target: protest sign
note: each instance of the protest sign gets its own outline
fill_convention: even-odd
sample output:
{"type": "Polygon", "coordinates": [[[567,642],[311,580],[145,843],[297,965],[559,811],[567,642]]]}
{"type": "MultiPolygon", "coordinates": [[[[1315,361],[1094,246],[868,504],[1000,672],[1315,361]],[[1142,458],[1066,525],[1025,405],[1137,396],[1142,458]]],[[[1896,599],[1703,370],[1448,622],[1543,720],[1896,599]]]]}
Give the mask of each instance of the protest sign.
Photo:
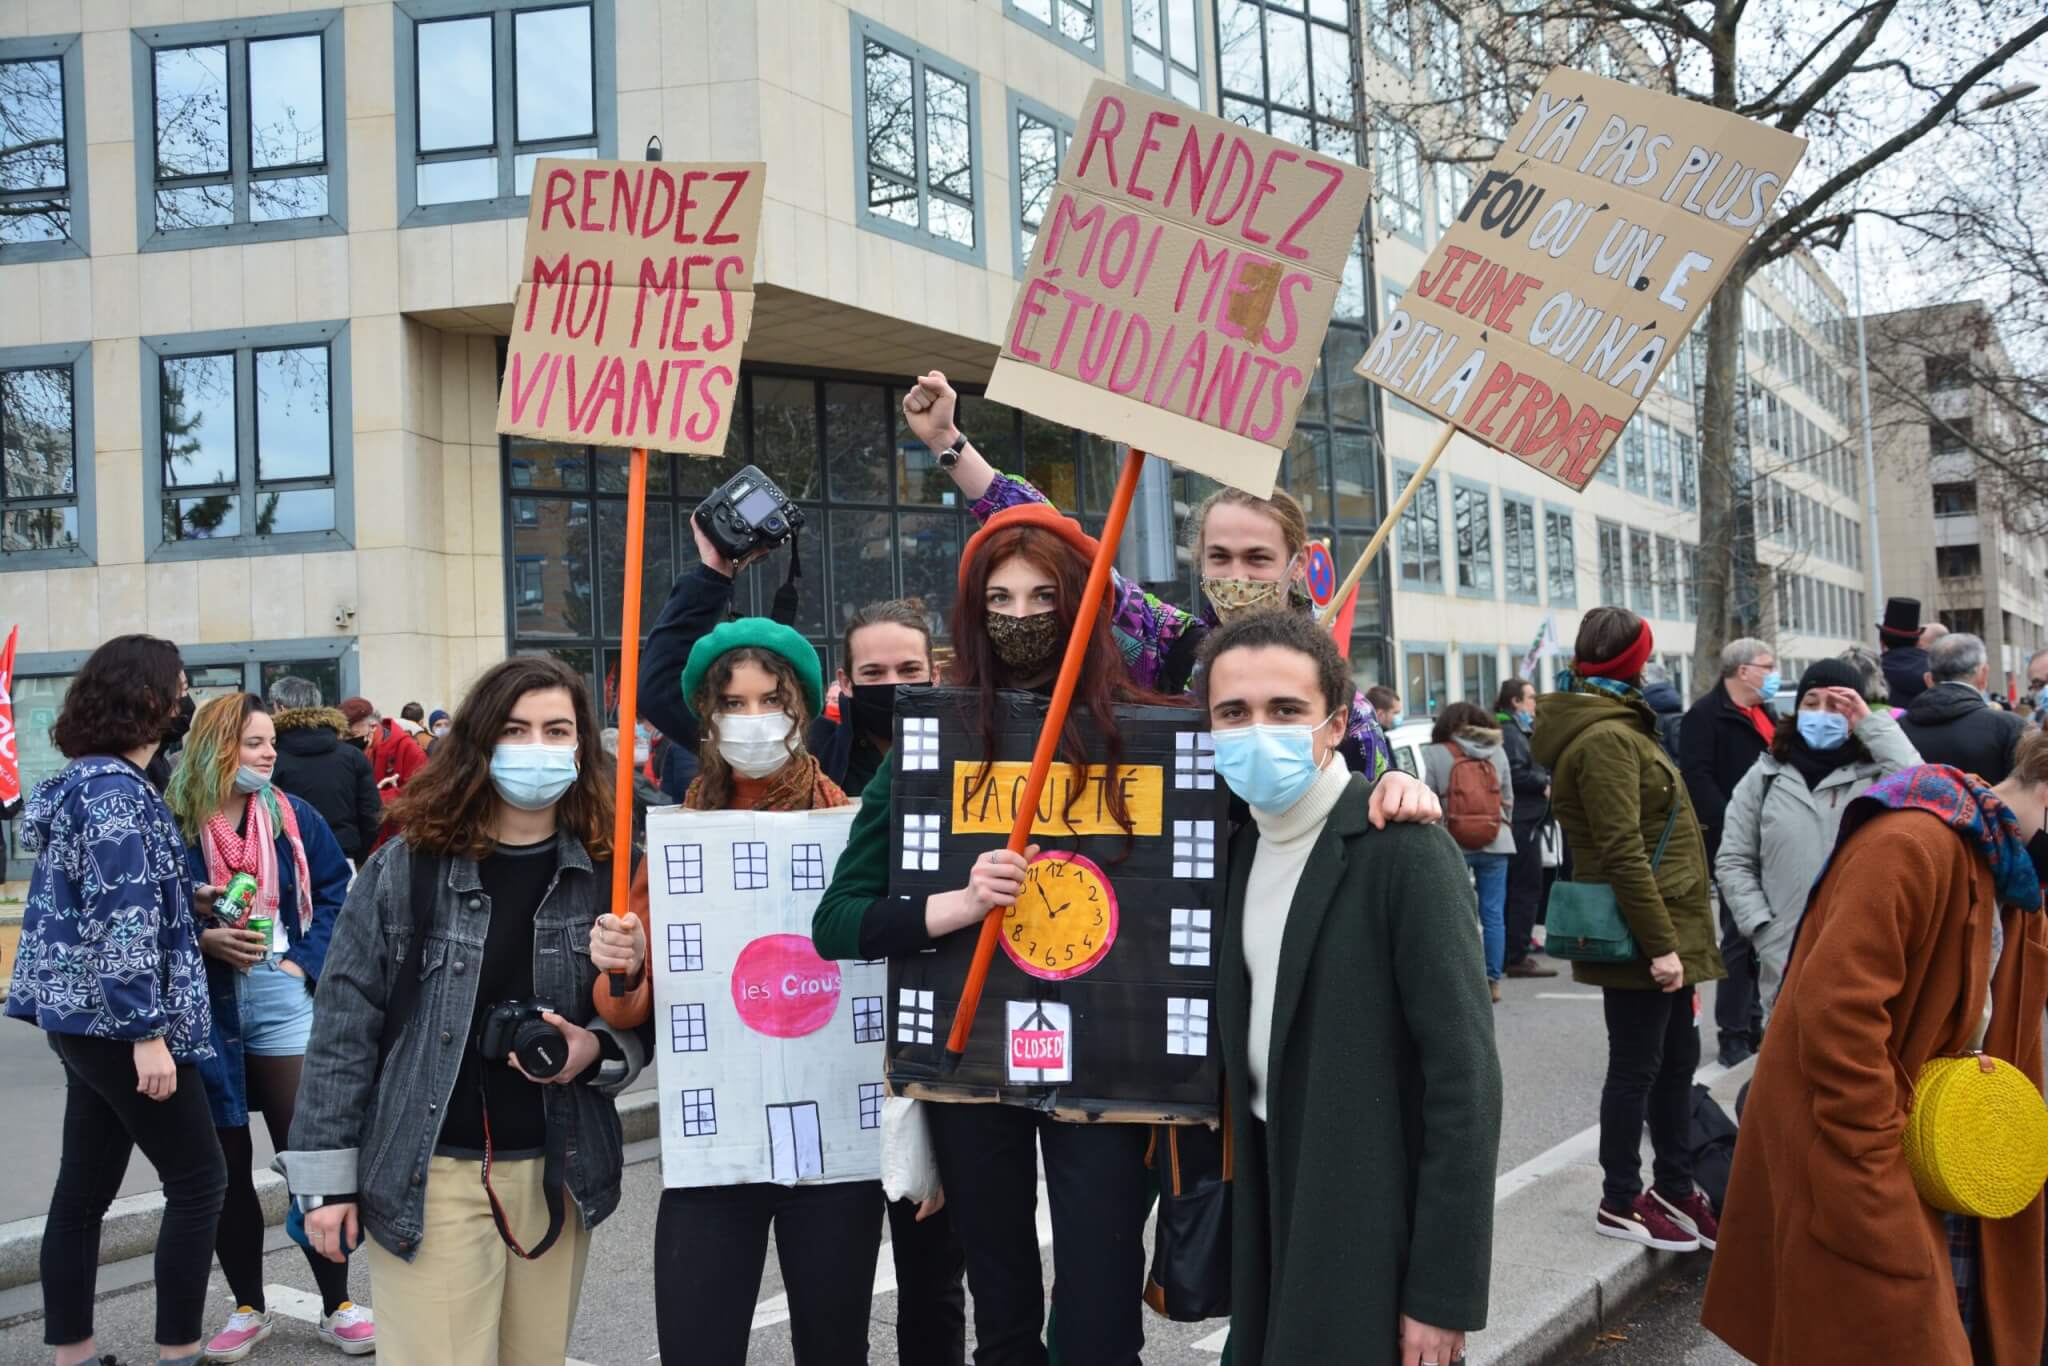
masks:
{"type": "Polygon", "coordinates": [[[987,393],[991,398],[1128,444],[1261,496],[1268,495],[1318,358],[1347,257],[1357,239],[1371,180],[1359,167],[1113,82],[1092,84],[1005,331],[987,393]]]}
{"type": "MultiPolygon", "coordinates": [[[[1034,842],[1041,845],[1018,903],[994,915],[1001,951],[992,957],[986,987],[1003,1005],[969,1038],[956,1068],[945,1064],[946,1028],[968,979],[975,936],[947,935],[929,952],[890,961],[888,1076],[898,1091],[932,1100],[998,1100],[1088,1120],[1204,1121],[1216,1118],[1221,1047],[1212,1026],[1228,831],[1228,791],[1216,780],[1206,718],[1196,709],[1121,705],[1115,712],[1123,750],[1113,775],[1102,739],[1085,716],[1080,723],[1092,758],[1083,778],[1058,761],[1031,815],[1034,842]],[[1131,833],[1112,814],[1119,807],[1131,833]]],[[[891,821],[891,894],[920,897],[962,886],[976,857],[1004,845],[1023,764],[1045,724],[1046,701],[1021,691],[999,694],[993,763],[983,772],[978,700],[961,689],[900,691],[891,821]]]]}
{"type": "Polygon", "coordinates": [[[650,939],[664,1184],[674,1188],[752,1183],[819,1184],[879,1178],[886,967],[880,962],[828,962],[818,957],[809,938],[812,915],[843,849],[856,806],[804,812],[698,811],[667,807],[649,813],[650,939]]]}
{"type": "Polygon", "coordinates": [[[754,259],[766,168],[760,163],[680,163],[543,158],[534,173],[521,280],[518,288],[497,420],[498,432],[564,441],[717,455],[723,453],[734,406],[742,351],[753,317],[754,259]]]}
{"type": "Polygon", "coordinates": [[[1356,369],[1357,374],[1576,489],[1583,488],[1778,197],[1804,152],[1804,139],[1695,102],[1563,67],[1553,69],[1356,369]]]}

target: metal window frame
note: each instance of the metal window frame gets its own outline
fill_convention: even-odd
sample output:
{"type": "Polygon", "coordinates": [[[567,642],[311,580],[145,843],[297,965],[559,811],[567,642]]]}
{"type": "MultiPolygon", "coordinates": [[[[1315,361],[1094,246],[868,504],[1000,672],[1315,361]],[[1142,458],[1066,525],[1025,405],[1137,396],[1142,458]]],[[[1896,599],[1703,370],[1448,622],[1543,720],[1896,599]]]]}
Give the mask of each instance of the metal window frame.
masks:
{"type": "Polygon", "coordinates": [[[58,59],[62,92],[66,173],[66,184],[62,191],[28,190],[6,193],[9,202],[26,202],[60,193],[67,203],[69,229],[66,238],[55,241],[0,244],[0,265],[80,258],[90,255],[89,176],[87,162],[84,108],[82,34],[0,40],[0,62],[58,59]]]}
{"type": "Polygon", "coordinates": [[[1441,661],[1443,671],[1439,680],[1444,694],[1446,708],[1452,703],[1449,684],[1451,661],[1459,656],[1448,641],[1402,639],[1395,648],[1396,672],[1400,685],[1394,689],[1404,702],[1404,710],[1411,719],[1419,714],[1412,709],[1419,702],[1424,709],[1419,715],[1433,717],[1437,713],[1429,708],[1427,679],[1419,697],[1409,686],[1411,681],[1407,676],[1407,659],[1411,654],[1434,655],[1441,661]]]}
{"type": "MultiPolygon", "coordinates": [[[[45,548],[9,553],[0,550],[0,573],[96,565],[96,455],[91,342],[80,342],[0,349],[0,370],[70,367],[72,378],[73,502],[78,513],[78,538],[74,546],[45,548]]],[[[39,506],[64,506],[63,499],[28,500],[39,506]]],[[[0,498],[0,514],[12,505],[0,498]]]]}
{"type": "Polygon", "coordinates": [[[1605,518],[1595,518],[1595,575],[1599,601],[1604,605],[1626,606],[1629,585],[1627,525],[1605,518]],[[1619,551],[1616,561],[1618,573],[1618,591],[1612,603],[1607,602],[1606,584],[1600,557],[1602,553],[1601,541],[1603,534],[1609,531],[1615,532],[1619,551]]]}
{"type": "MultiPolygon", "coordinates": [[[[345,72],[346,33],[340,8],[301,13],[135,29],[132,34],[137,236],[138,250],[144,252],[341,235],[347,232],[347,132],[345,72]],[[216,44],[227,47],[228,75],[229,170],[224,178],[233,188],[235,221],[224,225],[163,229],[156,222],[155,51],[216,44]],[[327,180],[327,213],[315,217],[261,222],[250,221],[250,187],[253,181],[293,178],[310,173],[315,163],[255,171],[250,163],[247,46],[250,40],[315,35],[322,38],[324,172],[327,180]]],[[[220,181],[219,174],[190,180],[220,181]]]]}
{"type": "Polygon", "coordinates": [[[1382,213],[1379,220],[1393,235],[1418,247],[1423,246],[1428,224],[1424,185],[1425,174],[1421,140],[1413,130],[1396,120],[1381,119],[1372,125],[1371,153],[1374,186],[1376,191],[1383,185],[1391,202],[1411,214],[1415,225],[1412,230],[1382,213]],[[1381,138],[1388,139],[1388,156],[1401,161],[1401,144],[1403,140],[1412,156],[1415,197],[1412,202],[1401,198],[1398,191],[1400,179],[1397,166],[1394,174],[1381,175],[1381,138]]]}
{"type": "Polygon", "coordinates": [[[141,339],[142,458],[144,559],[148,562],[232,558],[353,549],[355,532],[353,461],[352,382],[348,322],[333,321],[145,337],[141,339]],[[233,352],[236,371],[236,495],[242,499],[244,527],[252,526],[251,515],[258,492],[254,368],[256,351],[317,345],[327,344],[331,470],[329,478],[269,481],[288,490],[333,487],[336,526],[330,530],[262,535],[246,529],[236,536],[176,541],[164,539],[161,502],[166,495],[162,477],[161,361],[180,357],[233,352]]]}
{"type": "MultiPolygon", "coordinates": [[[[360,689],[360,654],[356,635],[317,638],[256,640],[232,643],[180,644],[180,659],[188,668],[243,664],[245,690],[259,692],[262,663],[285,658],[308,659],[338,659],[341,663],[341,683],[346,696],[360,689]]],[[[25,653],[17,655],[15,673],[18,678],[75,676],[93,651],[79,650],[25,653]]]]}
{"type": "MultiPolygon", "coordinates": [[[[978,73],[850,9],[850,43],[853,161],[856,178],[855,221],[861,228],[978,266],[986,264],[987,236],[983,169],[985,165],[981,131],[982,107],[978,73]],[[920,223],[913,227],[872,212],[867,205],[868,174],[864,46],[871,40],[910,60],[912,67],[914,174],[920,223]],[[931,189],[929,177],[925,71],[929,68],[965,85],[968,95],[970,205],[975,241],[966,247],[937,235],[929,228],[931,189]]],[[[950,203],[958,203],[952,196],[943,196],[950,203]]]]}
{"type": "Polygon", "coordinates": [[[1672,425],[1659,419],[1651,418],[1646,421],[1645,448],[1651,496],[1656,502],[1675,506],[1677,473],[1675,444],[1672,439],[1673,431],[1672,425]],[[1659,442],[1656,435],[1660,430],[1663,434],[1662,447],[1664,476],[1660,481],[1658,468],[1659,442]]]}
{"type": "Polygon", "coordinates": [[[515,192],[517,158],[594,145],[597,160],[617,157],[617,47],[614,0],[397,0],[393,5],[395,83],[394,87],[398,228],[527,217],[529,194],[515,192]],[[520,141],[517,135],[517,72],[514,16],[522,12],[586,7],[591,13],[592,135],[520,141]],[[490,145],[423,152],[419,150],[417,29],[422,22],[485,17],[492,21],[493,140],[490,145]],[[423,205],[418,200],[418,168],[425,163],[479,159],[488,151],[497,157],[498,194],[492,198],[423,205]]]}
{"type": "Polygon", "coordinates": [[[1458,662],[1459,692],[1465,694],[1465,665],[1468,660],[1486,660],[1492,664],[1493,682],[1491,691],[1482,696],[1461,695],[1460,700],[1479,706],[1490,714],[1493,709],[1493,703],[1504,678],[1513,672],[1511,667],[1504,673],[1500,644],[1489,645],[1469,643],[1460,641],[1455,656],[1458,662]]]}
{"type": "MultiPolygon", "coordinates": [[[[1423,486],[1418,488],[1397,520],[1394,534],[1396,545],[1395,586],[1401,591],[1443,595],[1447,592],[1444,558],[1443,505],[1438,473],[1432,470],[1423,486]],[[1422,515],[1420,501],[1426,491],[1435,500],[1438,544],[1435,558],[1439,573],[1434,585],[1423,579],[1410,580],[1406,572],[1407,526],[1411,512],[1419,529],[1422,515]]],[[[1418,466],[1405,462],[1396,462],[1392,467],[1393,483],[1405,489],[1409,480],[1413,478],[1418,466]]],[[[1419,563],[1427,559],[1427,546],[1416,546],[1419,563]]]]}
{"type": "Polygon", "coordinates": [[[1552,608],[1577,606],[1580,570],[1576,555],[1577,536],[1575,510],[1569,505],[1545,501],[1540,505],[1543,516],[1544,572],[1544,598],[1552,608]],[[1561,517],[1570,536],[1564,561],[1568,566],[1571,579],[1569,591],[1561,594],[1555,577],[1552,572],[1554,539],[1550,521],[1551,516],[1561,517]]]}
{"type": "MultiPolygon", "coordinates": [[[[1006,132],[1009,148],[1013,210],[1011,216],[1012,244],[1016,275],[1021,278],[1028,272],[1029,260],[1024,244],[1024,200],[1021,183],[1021,144],[1020,117],[1027,117],[1053,128],[1070,141],[1077,131],[1076,121],[1012,89],[1008,91],[1006,132]]],[[[1034,232],[1044,230],[1042,224],[1034,232]]]]}
{"type": "Polygon", "coordinates": [[[1626,524],[1624,540],[1624,567],[1626,571],[1629,601],[1626,605],[1639,616],[1650,617],[1656,615],[1655,580],[1655,534],[1648,529],[1626,524]],[[1635,537],[1643,537],[1646,553],[1647,575],[1639,582],[1635,570],[1634,555],[1635,537]],[[1643,598],[1643,604],[1640,608],[1635,605],[1639,593],[1643,598]]]}
{"type": "Polygon", "coordinates": [[[1669,621],[1684,621],[1683,576],[1683,559],[1680,548],[1682,543],[1678,537],[1664,534],[1654,534],[1652,547],[1653,561],[1653,580],[1656,590],[1656,616],[1669,621]],[[1665,576],[1663,550],[1670,546],[1671,554],[1670,566],[1671,574],[1667,584],[1665,576]],[[1663,609],[1667,591],[1670,597],[1673,610],[1667,613],[1663,609]]]}
{"type": "Polygon", "coordinates": [[[1054,19],[1054,23],[1048,24],[1018,7],[1014,0],[1002,0],[1002,9],[1007,18],[1099,68],[1104,67],[1102,10],[1105,0],[1048,0],[1054,19]],[[1073,40],[1061,31],[1057,21],[1062,5],[1087,9],[1093,12],[1095,41],[1093,47],[1073,40]]]}
{"type": "Polygon", "coordinates": [[[1507,602],[1540,603],[1546,565],[1543,548],[1543,522],[1539,502],[1529,495],[1513,493],[1503,488],[1500,492],[1501,518],[1501,566],[1500,581],[1502,596],[1507,602]],[[1531,557],[1532,576],[1536,585],[1534,593],[1522,594],[1513,589],[1507,569],[1509,517],[1508,510],[1511,504],[1527,509],[1530,515],[1530,544],[1527,550],[1531,557]]]}
{"type": "Polygon", "coordinates": [[[1126,44],[1125,80],[1135,88],[1163,95],[1178,102],[1178,97],[1170,89],[1172,72],[1176,69],[1187,73],[1197,86],[1198,99],[1193,108],[1207,111],[1208,89],[1204,79],[1203,48],[1204,36],[1208,31],[1202,20],[1202,0],[1189,0],[1194,6],[1195,19],[1194,28],[1195,48],[1192,65],[1180,61],[1172,45],[1171,0],[1159,0],[1161,16],[1161,44],[1156,50],[1168,75],[1167,86],[1155,85],[1139,76],[1131,54],[1133,49],[1154,50],[1151,44],[1142,41],[1137,37],[1133,12],[1133,0],[1124,0],[1126,44]]]}
{"type": "Polygon", "coordinates": [[[1467,588],[1461,582],[1456,585],[1456,597],[1489,601],[1499,601],[1499,578],[1496,571],[1492,488],[1485,483],[1454,474],[1450,477],[1450,537],[1453,558],[1458,568],[1463,566],[1465,558],[1457,548],[1457,496],[1460,491],[1477,497],[1484,509],[1486,521],[1486,551],[1485,560],[1490,587],[1484,588],[1467,588]]]}

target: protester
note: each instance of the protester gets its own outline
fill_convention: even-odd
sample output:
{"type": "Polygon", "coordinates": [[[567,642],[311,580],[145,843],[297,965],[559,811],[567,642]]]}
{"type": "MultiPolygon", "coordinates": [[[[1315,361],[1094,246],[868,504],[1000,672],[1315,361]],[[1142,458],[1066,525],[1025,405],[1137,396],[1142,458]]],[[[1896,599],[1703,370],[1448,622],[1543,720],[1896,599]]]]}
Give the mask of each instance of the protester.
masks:
{"type": "Polygon", "coordinates": [[[212,1246],[227,1176],[197,1068],[209,1056],[212,1027],[194,917],[195,896],[176,823],[144,772],[178,711],[184,683],[176,646],[152,636],[127,634],[94,650],[70,682],[50,739],[70,763],[32,789],[18,830],[23,847],[35,857],[5,1012],[45,1030],[64,1065],[66,1092],[59,1167],[39,1250],[46,1341],[58,1366],[101,1361],[92,1322],[102,1221],[139,1146],[161,1182],[164,1204],[154,1252],[155,1336],[162,1364],[197,1366],[210,1263],[198,1252],[212,1246]]]}
{"type": "MultiPolygon", "coordinates": [[[[210,1362],[244,1361],[273,1332],[274,1320],[264,1295],[264,1213],[254,1186],[250,1109],[261,1109],[274,1148],[287,1148],[321,968],[350,881],[349,866],[323,819],[310,804],[271,785],[278,756],[272,719],[254,695],[233,692],[198,709],[181,763],[165,797],[185,839],[186,868],[195,883],[219,889],[240,873],[257,880],[241,921],[202,920],[200,944],[206,963],[214,1055],[199,1068],[229,1175],[214,1247],[236,1307],[205,1350],[210,1362]],[[269,920],[268,934],[252,932],[247,921],[269,920]]],[[[305,1251],[323,1302],[318,1334],[349,1356],[375,1351],[375,1330],[370,1313],[349,1300],[347,1268],[305,1251]]]]}
{"type": "Polygon", "coordinates": [[[1837,657],[1854,670],[1858,680],[1855,690],[1873,707],[1884,707],[1894,720],[1903,718],[1903,710],[1889,707],[1889,688],[1879,654],[1867,646],[1851,645],[1837,657]]]}
{"type": "Polygon", "coordinates": [[[2035,1366],[2044,1338],[2043,1201],[2038,1197],[2017,1216],[1993,1220],[1946,1215],[1920,1200],[1901,1139],[1915,1095],[1911,1083],[1930,1059],[1979,1051],[2015,1065],[2038,1087],[2042,1076],[2042,1013],[2048,998],[2048,929],[2040,912],[2048,855],[2048,736],[2034,731],[2021,740],[2013,772],[1993,788],[1953,768],[1925,765],[1886,777],[1848,807],[1835,850],[1812,893],[1743,1118],[1723,1229],[1701,1316],[1707,1328],[1757,1362],[1854,1361],[2035,1366]]]}
{"type": "Polygon", "coordinates": [[[396,725],[425,750],[427,741],[430,737],[425,723],[426,717],[423,705],[414,701],[403,704],[396,725]]]}
{"type": "Polygon", "coordinates": [[[1574,981],[1602,988],[1609,1060],[1600,1107],[1600,1153],[1604,1193],[1594,1218],[1597,1233],[1675,1252],[1715,1246],[1715,1221],[1710,1207],[1693,1183],[1690,1161],[1691,1086],[1700,1051],[1695,1016],[1697,984],[1725,975],[1716,948],[1705,852],[1686,786],[1655,740],[1655,719],[1636,686],[1654,643],[1648,622],[1622,608],[1602,605],[1584,614],[1564,690],[1539,696],[1532,755],[1552,771],[1553,809],[1574,851],[1575,880],[1610,885],[1638,951],[1633,962],[1573,964],[1574,981]],[[1647,1118],[1654,1154],[1654,1185],[1642,1192],[1639,1141],[1647,1118]]]}
{"type": "Polygon", "coordinates": [[[426,764],[426,754],[410,735],[391,721],[381,718],[374,705],[363,697],[352,697],[339,704],[349,728],[348,740],[367,755],[380,798],[387,807],[395,801],[415,775],[426,764]]]}
{"type": "MultiPolygon", "coordinates": [[[[1765,642],[1750,637],[1729,641],[1720,654],[1721,679],[1689,709],[1681,729],[1681,763],[1691,805],[1701,826],[1709,869],[1717,855],[1725,820],[1725,809],[1738,783],[1765,753],[1776,734],[1778,721],[1770,707],[1781,686],[1774,653],[1765,642]]],[[[1720,954],[1727,975],[1715,998],[1719,1062],[1731,1067],[1754,1053],[1761,1039],[1762,1019],[1755,951],[1738,927],[1724,901],[1720,909],[1720,954]]]]}
{"type": "Polygon", "coordinates": [[[1887,600],[1883,619],[1878,629],[1883,668],[1889,687],[1890,698],[1894,706],[1907,707],[1927,687],[1928,659],[1921,636],[1919,599],[1892,597],[1887,600]]]}
{"type": "Polygon", "coordinates": [[[1379,684],[1366,689],[1365,696],[1381,729],[1389,734],[1404,721],[1400,696],[1393,690],[1379,684]]]}
{"type": "Polygon", "coordinates": [[[186,673],[181,669],[179,675],[176,713],[165,731],[163,740],[147,765],[145,776],[159,794],[164,792],[174,771],[196,709],[196,703],[189,691],[189,683],[186,673]]]}
{"type": "Polygon", "coordinates": [[[450,726],[450,715],[445,711],[437,709],[430,713],[428,720],[428,738],[425,745],[426,752],[431,755],[436,743],[445,736],[450,726]]]}
{"type": "Polygon", "coordinates": [[[318,687],[306,679],[287,675],[272,683],[268,699],[270,719],[276,729],[276,763],[272,778],[277,788],[308,803],[323,818],[345,858],[358,867],[366,860],[383,820],[383,809],[367,756],[344,742],[350,727],[341,711],[323,706],[318,687]]]}
{"type": "MultiPolygon", "coordinates": [[[[1306,585],[1307,521],[1299,504],[1281,489],[1265,499],[1226,486],[1209,495],[1189,516],[1186,536],[1202,577],[1204,605],[1200,613],[1188,613],[1114,574],[1109,608],[1115,633],[1135,685],[1169,695],[1188,689],[1201,636],[1223,619],[1264,606],[1284,606],[1305,612],[1313,610],[1306,585]]],[[[901,404],[911,432],[935,454],[984,526],[998,511],[1047,500],[1028,482],[995,470],[955,425],[958,397],[941,371],[919,377],[901,404]]],[[[1392,752],[1383,729],[1363,694],[1353,693],[1344,751],[1347,765],[1376,779],[1392,768],[1392,752]]]]}
{"type": "Polygon", "coordinates": [[[2037,728],[2048,727],[2048,650],[2042,650],[2030,657],[2027,666],[2027,708],[2032,722],[2037,728]]]}
{"type": "Polygon", "coordinates": [[[1770,752],[1739,783],[1726,812],[1727,828],[1714,866],[1720,893],[1739,929],[1754,946],[1758,958],[1762,1008],[1768,1021],[1811,889],[1833,846],[1848,805],[1881,778],[1922,762],[1887,711],[1870,707],[1860,691],[1863,680],[1858,668],[1844,660],[1830,658],[1811,664],[1799,680],[1795,713],[1780,719],[1770,752]]]}
{"type": "Polygon", "coordinates": [[[1514,791],[1502,733],[1479,706],[1463,701],[1448,705],[1434,720],[1430,745],[1423,752],[1425,782],[1444,804],[1446,825],[1462,851],[1475,884],[1487,979],[1492,1000],[1498,1004],[1505,956],[1505,913],[1509,867],[1516,849],[1513,828],[1514,791]]]}
{"type": "Polygon", "coordinates": [[[641,1069],[644,1041],[593,1017],[593,921],[608,899],[613,770],[603,762],[593,704],[580,674],[549,656],[517,656],[486,670],[460,705],[436,761],[421,770],[393,811],[404,832],[375,853],[353,884],[326,959],[290,1150],[279,1157],[315,1251],[339,1262],[364,1233],[384,1359],[452,1366],[560,1366],[576,1310],[591,1231],[619,1202],[624,1147],[614,1097],[641,1069]],[[559,1033],[560,1070],[536,1080],[513,1055],[482,1057],[479,1028],[499,1005],[534,1001],[559,1003],[536,1018],[559,1033]]]}
{"type": "Polygon", "coordinates": [[[859,794],[881,766],[893,740],[893,708],[898,685],[927,685],[934,680],[930,628],[920,602],[894,600],[864,605],[850,616],[844,636],[845,667],[837,672],[842,706],[840,718],[821,717],[812,724],[807,746],[817,755],[827,774],[850,794],[859,794]]]}
{"type": "Polygon", "coordinates": [[[1663,664],[1653,661],[1644,666],[1642,678],[1644,700],[1657,718],[1657,738],[1660,745],[1674,761],[1682,763],[1681,734],[1686,707],[1668,669],[1663,664]]]}
{"type": "Polygon", "coordinates": [[[1990,706],[1986,694],[1989,680],[1989,657],[1983,641],[1970,633],[1950,633],[1936,640],[1928,650],[1928,687],[1908,704],[1901,729],[1926,763],[1951,766],[1995,786],[2011,771],[2026,719],[1990,706]]]}
{"type": "Polygon", "coordinates": [[[1263,612],[1226,623],[1208,636],[1197,678],[1214,732],[1216,772],[1253,813],[1232,844],[1233,888],[1225,909],[1217,1005],[1234,1150],[1231,1349],[1235,1365],[1451,1363],[1463,1355],[1465,1334],[1486,1325],[1502,1083],[1485,996],[1474,971],[1474,899],[1456,844],[1437,828],[1397,825],[1377,830],[1367,818],[1366,780],[1334,760],[1354,685],[1330,635],[1297,613],[1263,612]]]}
{"type": "Polygon", "coordinates": [[[1531,939],[1544,894],[1541,830],[1550,817],[1550,774],[1533,760],[1530,743],[1537,702],[1537,689],[1527,679],[1511,678],[1502,684],[1495,701],[1496,719],[1500,725],[1511,778],[1511,833],[1515,847],[1508,869],[1505,909],[1505,976],[1523,978],[1554,978],[1558,971],[1536,961],[1531,939]]]}

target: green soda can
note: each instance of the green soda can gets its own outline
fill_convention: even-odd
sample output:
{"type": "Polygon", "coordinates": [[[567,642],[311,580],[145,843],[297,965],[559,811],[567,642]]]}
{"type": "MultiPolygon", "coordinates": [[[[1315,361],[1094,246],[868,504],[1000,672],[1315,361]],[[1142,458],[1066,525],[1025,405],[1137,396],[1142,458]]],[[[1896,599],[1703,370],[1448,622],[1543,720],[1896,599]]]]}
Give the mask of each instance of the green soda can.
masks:
{"type": "MultiPolygon", "coordinates": [[[[234,874],[227,884],[216,906],[216,917],[224,922],[232,923],[247,915],[259,888],[258,880],[252,875],[244,872],[234,874]]],[[[249,918],[244,928],[264,934],[267,945],[272,928],[270,918],[249,918]]]]}

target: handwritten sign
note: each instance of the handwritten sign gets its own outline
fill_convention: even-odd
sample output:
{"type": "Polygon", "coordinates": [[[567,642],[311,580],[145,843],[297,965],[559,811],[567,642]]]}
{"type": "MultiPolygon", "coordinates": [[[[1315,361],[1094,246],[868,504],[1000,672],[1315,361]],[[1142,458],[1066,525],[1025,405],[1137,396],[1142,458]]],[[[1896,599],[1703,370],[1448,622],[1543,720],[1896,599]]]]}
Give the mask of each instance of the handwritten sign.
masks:
{"type": "Polygon", "coordinates": [[[1371,180],[1356,166],[1112,82],[1095,81],[1036,239],[1030,270],[1017,296],[988,389],[990,397],[1167,457],[1173,462],[1261,496],[1268,495],[1318,359],[1346,259],[1360,229],[1371,180]]]}
{"type": "MultiPolygon", "coordinates": [[[[1049,770],[1033,821],[1033,834],[1123,835],[1111,803],[1109,769],[1091,764],[1078,786],[1070,765],[1058,762],[1049,770]]],[[[963,760],[954,765],[954,802],[950,830],[956,834],[1008,834],[1014,821],[1017,803],[1032,767],[1028,762],[994,762],[984,777],[981,763],[963,760]]],[[[1155,836],[1161,833],[1164,770],[1158,765],[1127,765],[1118,768],[1114,780],[1136,835],[1155,836]]]]}
{"type": "Polygon", "coordinates": [[[1552,70],[1357,368],[1358,374],[1576,489],[1584,487],[1775,201],[1803,155],[1805,140],[1698,103],[1562,67],[1552,70]]]}
{"type": "Polygon", "coordinates": [[[661,163],[545,158],[535,168],[522,272],[500,398],[497,431],[563,441],[722,454],[734,404],[742,349],[753,319],[754,258],[766,171],[762,163],[661,163]]]}

